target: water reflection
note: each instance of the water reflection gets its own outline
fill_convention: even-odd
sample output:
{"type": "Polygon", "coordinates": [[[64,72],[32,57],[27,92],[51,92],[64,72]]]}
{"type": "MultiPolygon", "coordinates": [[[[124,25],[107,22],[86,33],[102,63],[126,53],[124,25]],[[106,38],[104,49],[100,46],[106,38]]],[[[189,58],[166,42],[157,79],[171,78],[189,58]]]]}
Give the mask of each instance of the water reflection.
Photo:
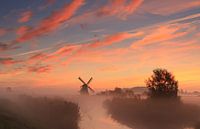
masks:
{"type": "Polygon", "coordinates": [[[84,96],[86,97],[78,97],[76,101],[77,101],[80,107],[81,117],[80,125],[81,129],[131,129],[126,126],[121,124],[114,120],[107,114],[106,110],[103,106],[103,102],[104,102],[106,98],[102,97],[94,96],[96,97],[90,97],[84,96]]]}

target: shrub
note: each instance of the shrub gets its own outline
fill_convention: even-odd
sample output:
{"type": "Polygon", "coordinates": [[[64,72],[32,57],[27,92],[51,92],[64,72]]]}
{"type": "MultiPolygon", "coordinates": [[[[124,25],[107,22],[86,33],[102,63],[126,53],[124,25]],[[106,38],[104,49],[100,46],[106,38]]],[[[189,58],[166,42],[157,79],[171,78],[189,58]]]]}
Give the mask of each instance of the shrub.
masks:
{"type": "Polygon", "coordinates": [[[174,75],[171,75],[173,74],[169,72],[165,69],[157,69],[153,70],[153,75],[146,81],[146,85],[149,91],[149,96],[153,98],[160,97],[177,97],[178,89],[178,81],[176,81],[174,75]]]}

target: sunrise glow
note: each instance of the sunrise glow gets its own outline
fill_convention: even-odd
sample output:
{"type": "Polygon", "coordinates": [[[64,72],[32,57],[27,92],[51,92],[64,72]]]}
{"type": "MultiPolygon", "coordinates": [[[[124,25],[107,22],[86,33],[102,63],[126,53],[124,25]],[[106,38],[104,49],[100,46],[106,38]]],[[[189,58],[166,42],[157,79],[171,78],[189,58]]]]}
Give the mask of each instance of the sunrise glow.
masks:
{"type": "Polygon", "coordinates": [[[86,80],[93,76],[94,79],[91,84],[94,89],[104,89],[118,87],[125,87],[144,86],[147,78],[152,74],[152,70],[156,68],[165,68],[174,74],[179,83],[180,89],[193,90],[200,90],[200,0],[132,0],[24,0],[14,1],[2,0],[0,6],[0,86],[21,87],[63,87],[76,89],[78,91],[81,84],[77,78],[80,76],[86,80]]]}

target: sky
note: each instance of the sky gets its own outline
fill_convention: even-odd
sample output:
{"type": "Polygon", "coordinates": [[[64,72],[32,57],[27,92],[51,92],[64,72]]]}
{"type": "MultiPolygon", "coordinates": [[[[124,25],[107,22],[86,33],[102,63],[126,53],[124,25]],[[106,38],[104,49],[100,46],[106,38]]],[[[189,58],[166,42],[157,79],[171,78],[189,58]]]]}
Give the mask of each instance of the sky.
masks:
{"type": "Polygon", "coordinates": [[[82,84],[77,78],[80,76],[86,81],[93,77],[91,84],[92,89],[107,89],[117,87],[124,87],[145,86],[145,80],[152,75],[152,70],[156,68],[164,68],[174,74],[176,80],[178,80],[180,89],[193,90],[200,90],[200,7],[200,0],[101,0],[0,0],[0,86],[21,87],[54,87],[56,88],[63,87],[79,89],[82,84]]]}

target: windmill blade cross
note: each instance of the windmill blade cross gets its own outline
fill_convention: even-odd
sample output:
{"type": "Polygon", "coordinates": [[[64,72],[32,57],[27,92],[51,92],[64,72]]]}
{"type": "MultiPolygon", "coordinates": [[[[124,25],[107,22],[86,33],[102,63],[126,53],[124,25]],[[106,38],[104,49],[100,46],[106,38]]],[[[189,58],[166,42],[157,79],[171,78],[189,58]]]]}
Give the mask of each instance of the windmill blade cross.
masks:
{"type": "Polygon", "coordinates": [[[79,77],[78,79],[84,84],[87,84],[79,77]]]}
{"type": "Polygon", "coordinates": [[[93,92],[95,92],[92,88],[88,86],[89,89],[93,92]]]}
{"type": "Polygon", "coordinates": [[[92,80],[94,78],[91,77],[89,81],[86,83],[89,84],[92,80]]]}

